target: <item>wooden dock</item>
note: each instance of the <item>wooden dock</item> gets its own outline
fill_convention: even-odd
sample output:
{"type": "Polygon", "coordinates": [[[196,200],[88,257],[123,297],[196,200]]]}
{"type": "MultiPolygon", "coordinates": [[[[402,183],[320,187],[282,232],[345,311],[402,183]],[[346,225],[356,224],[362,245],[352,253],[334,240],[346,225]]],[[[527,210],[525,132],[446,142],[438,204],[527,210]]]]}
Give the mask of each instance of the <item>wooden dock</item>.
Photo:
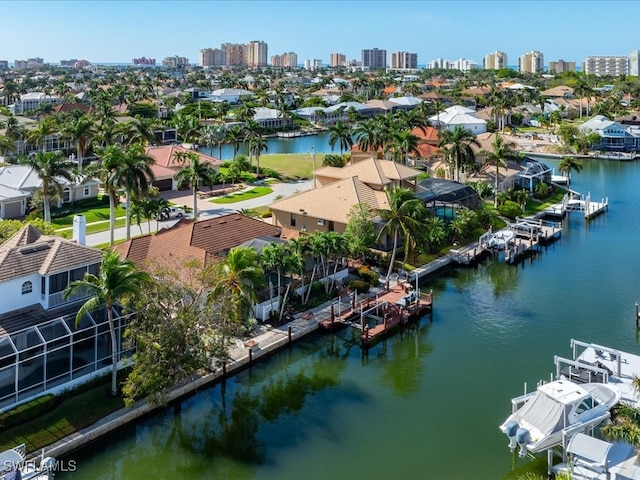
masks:
{"type": "Polygon", "coordinates": [[[432,317],[433,292],[426,294],[422,292],[413,290],[410,284],[400,284],[384,292],[366,307],[360,310],[360,323],[353,325],[361,331],[360,339],[364,348],[375,342],[396,328],[418,318],[427,313],[432,317]],[[373,318],[377,322],[373,327],[368,324],[373,318]]]}
{"type": "Polygon", "coordinates": [[[559,217],[563,218],[566,212],[583,212],[585,219],[590,219],[604,212],[608,211],[608,198],[604,198],[599,202],[592,201],[591,198],[590,193],[584,198],[580,193],[570,190],[563,198],[562,203],[552,205],[543,211],[545,214],[551,216],[559,217]]]}

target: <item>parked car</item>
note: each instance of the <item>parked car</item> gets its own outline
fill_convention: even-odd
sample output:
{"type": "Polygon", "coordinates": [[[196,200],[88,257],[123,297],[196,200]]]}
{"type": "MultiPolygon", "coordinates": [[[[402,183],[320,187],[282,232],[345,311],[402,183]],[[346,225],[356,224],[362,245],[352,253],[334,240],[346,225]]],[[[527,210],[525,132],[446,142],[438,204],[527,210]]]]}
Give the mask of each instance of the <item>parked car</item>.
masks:
{"type": "Polygon", "coordinates": [[[185,212],[183,208],[174,206],[170,206],[165,208],[164,208],[162,212],[156,216],[156,220],[160,221],[165,220],[176,218],[180,218],[184,216],[185,212]]]}

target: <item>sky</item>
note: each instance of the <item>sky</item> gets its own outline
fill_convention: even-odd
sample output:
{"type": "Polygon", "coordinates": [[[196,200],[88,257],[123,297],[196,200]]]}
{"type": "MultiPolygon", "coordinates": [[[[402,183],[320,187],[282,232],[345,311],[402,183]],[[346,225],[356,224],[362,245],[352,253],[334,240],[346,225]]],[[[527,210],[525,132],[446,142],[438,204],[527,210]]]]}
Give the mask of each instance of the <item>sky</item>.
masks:
{"type": "Polygon", "coordinates": [[[331,52],[342,53],[349,59],[361,60],[361,50],[371,48],[386,49],[388,62],[392,52],[405,51],[418,54],[418,63],[423,65],[436,58],[451,60],[466,58],[481,64],[485,55],[496,50],[507,52],[509,65],[517,65],[518,56],[532,50],[542,51],[545,61],[562,59],[580,64],[587,55],[628,55],[630,49],[640,49],[637,25],[640,14],[640,1],[631,0],[615,1],[580,0],[560,1],[477,0],[473,1],[295,0],[272,1],[266,0],[135,1],[123,0],[19,1],[3,0],[1,7],[3,20],[0,26],[0,59],[10,61],[40,56],[47,63],[55,64],[64,59],[86,59],[93,63],[129,63],[134,56],[156,58],[158,65],[164,57],[176,55],[187,57],[190,63],[198,63],[199,49],[220,47],[222,42],[241,43],[258,40],[268,43],[268,57],[291,51],[297,53],[299,65],[311,57],[328,63],[331,52]]]}

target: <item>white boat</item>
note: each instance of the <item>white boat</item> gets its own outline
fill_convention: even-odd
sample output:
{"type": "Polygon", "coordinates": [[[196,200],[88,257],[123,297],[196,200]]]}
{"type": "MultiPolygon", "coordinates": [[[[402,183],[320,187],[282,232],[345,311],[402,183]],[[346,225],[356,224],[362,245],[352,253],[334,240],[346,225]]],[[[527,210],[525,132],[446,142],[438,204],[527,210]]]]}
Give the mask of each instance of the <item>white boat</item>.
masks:
{"type": "Polygon", "coordinates": [[[540,385],[536,391],[512,399],[513,412],[499,428],[509,439],[509,448],[513,451],[519,446],[519,456],[524,457],[529,453],[537,453],[555,446],[574,435],[594,427],[609,417],[611,408],[619,402],[621,397],[621,391],[611,384],[597,383],[578,384],[561,377],[561,379],[540,385]]]}
{"type": "Polygon", "coordinates": [[[487,241],[487,245],[491,248],[500,249],[504,249],[506,245],[507,245],[513,241],[515,237],[515,233],[511,230],[501,230],[491,235],[491,236],[487,241]]]}
{"type": "Polygon", "coordinates": [[[27,460],[25,454],[25,445],[23,444],[0,453],[0,480],[49,480],[53,479],[56,465],[56,460],[51,457],[43,457],[38,461],[27,460]]]}

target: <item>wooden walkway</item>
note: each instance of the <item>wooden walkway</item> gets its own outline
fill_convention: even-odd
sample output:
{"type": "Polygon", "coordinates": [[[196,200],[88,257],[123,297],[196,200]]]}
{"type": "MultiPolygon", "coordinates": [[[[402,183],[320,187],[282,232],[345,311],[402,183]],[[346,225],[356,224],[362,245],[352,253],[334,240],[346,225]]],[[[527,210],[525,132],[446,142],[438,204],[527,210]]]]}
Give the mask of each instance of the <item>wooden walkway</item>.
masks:
{"type": "Polygon", "coordinates": [[[550,216],[554,216],[563,218],[566,212],[583,212],[585,219],[590,219],[604,212],[608,211],[608,198],[604,198],[599,202],[592,201],[589,193],[585,198],[580,193],[570,190],[563,198],[562,203],[552,205],[543,211],[544,213],[550,216]]]}

